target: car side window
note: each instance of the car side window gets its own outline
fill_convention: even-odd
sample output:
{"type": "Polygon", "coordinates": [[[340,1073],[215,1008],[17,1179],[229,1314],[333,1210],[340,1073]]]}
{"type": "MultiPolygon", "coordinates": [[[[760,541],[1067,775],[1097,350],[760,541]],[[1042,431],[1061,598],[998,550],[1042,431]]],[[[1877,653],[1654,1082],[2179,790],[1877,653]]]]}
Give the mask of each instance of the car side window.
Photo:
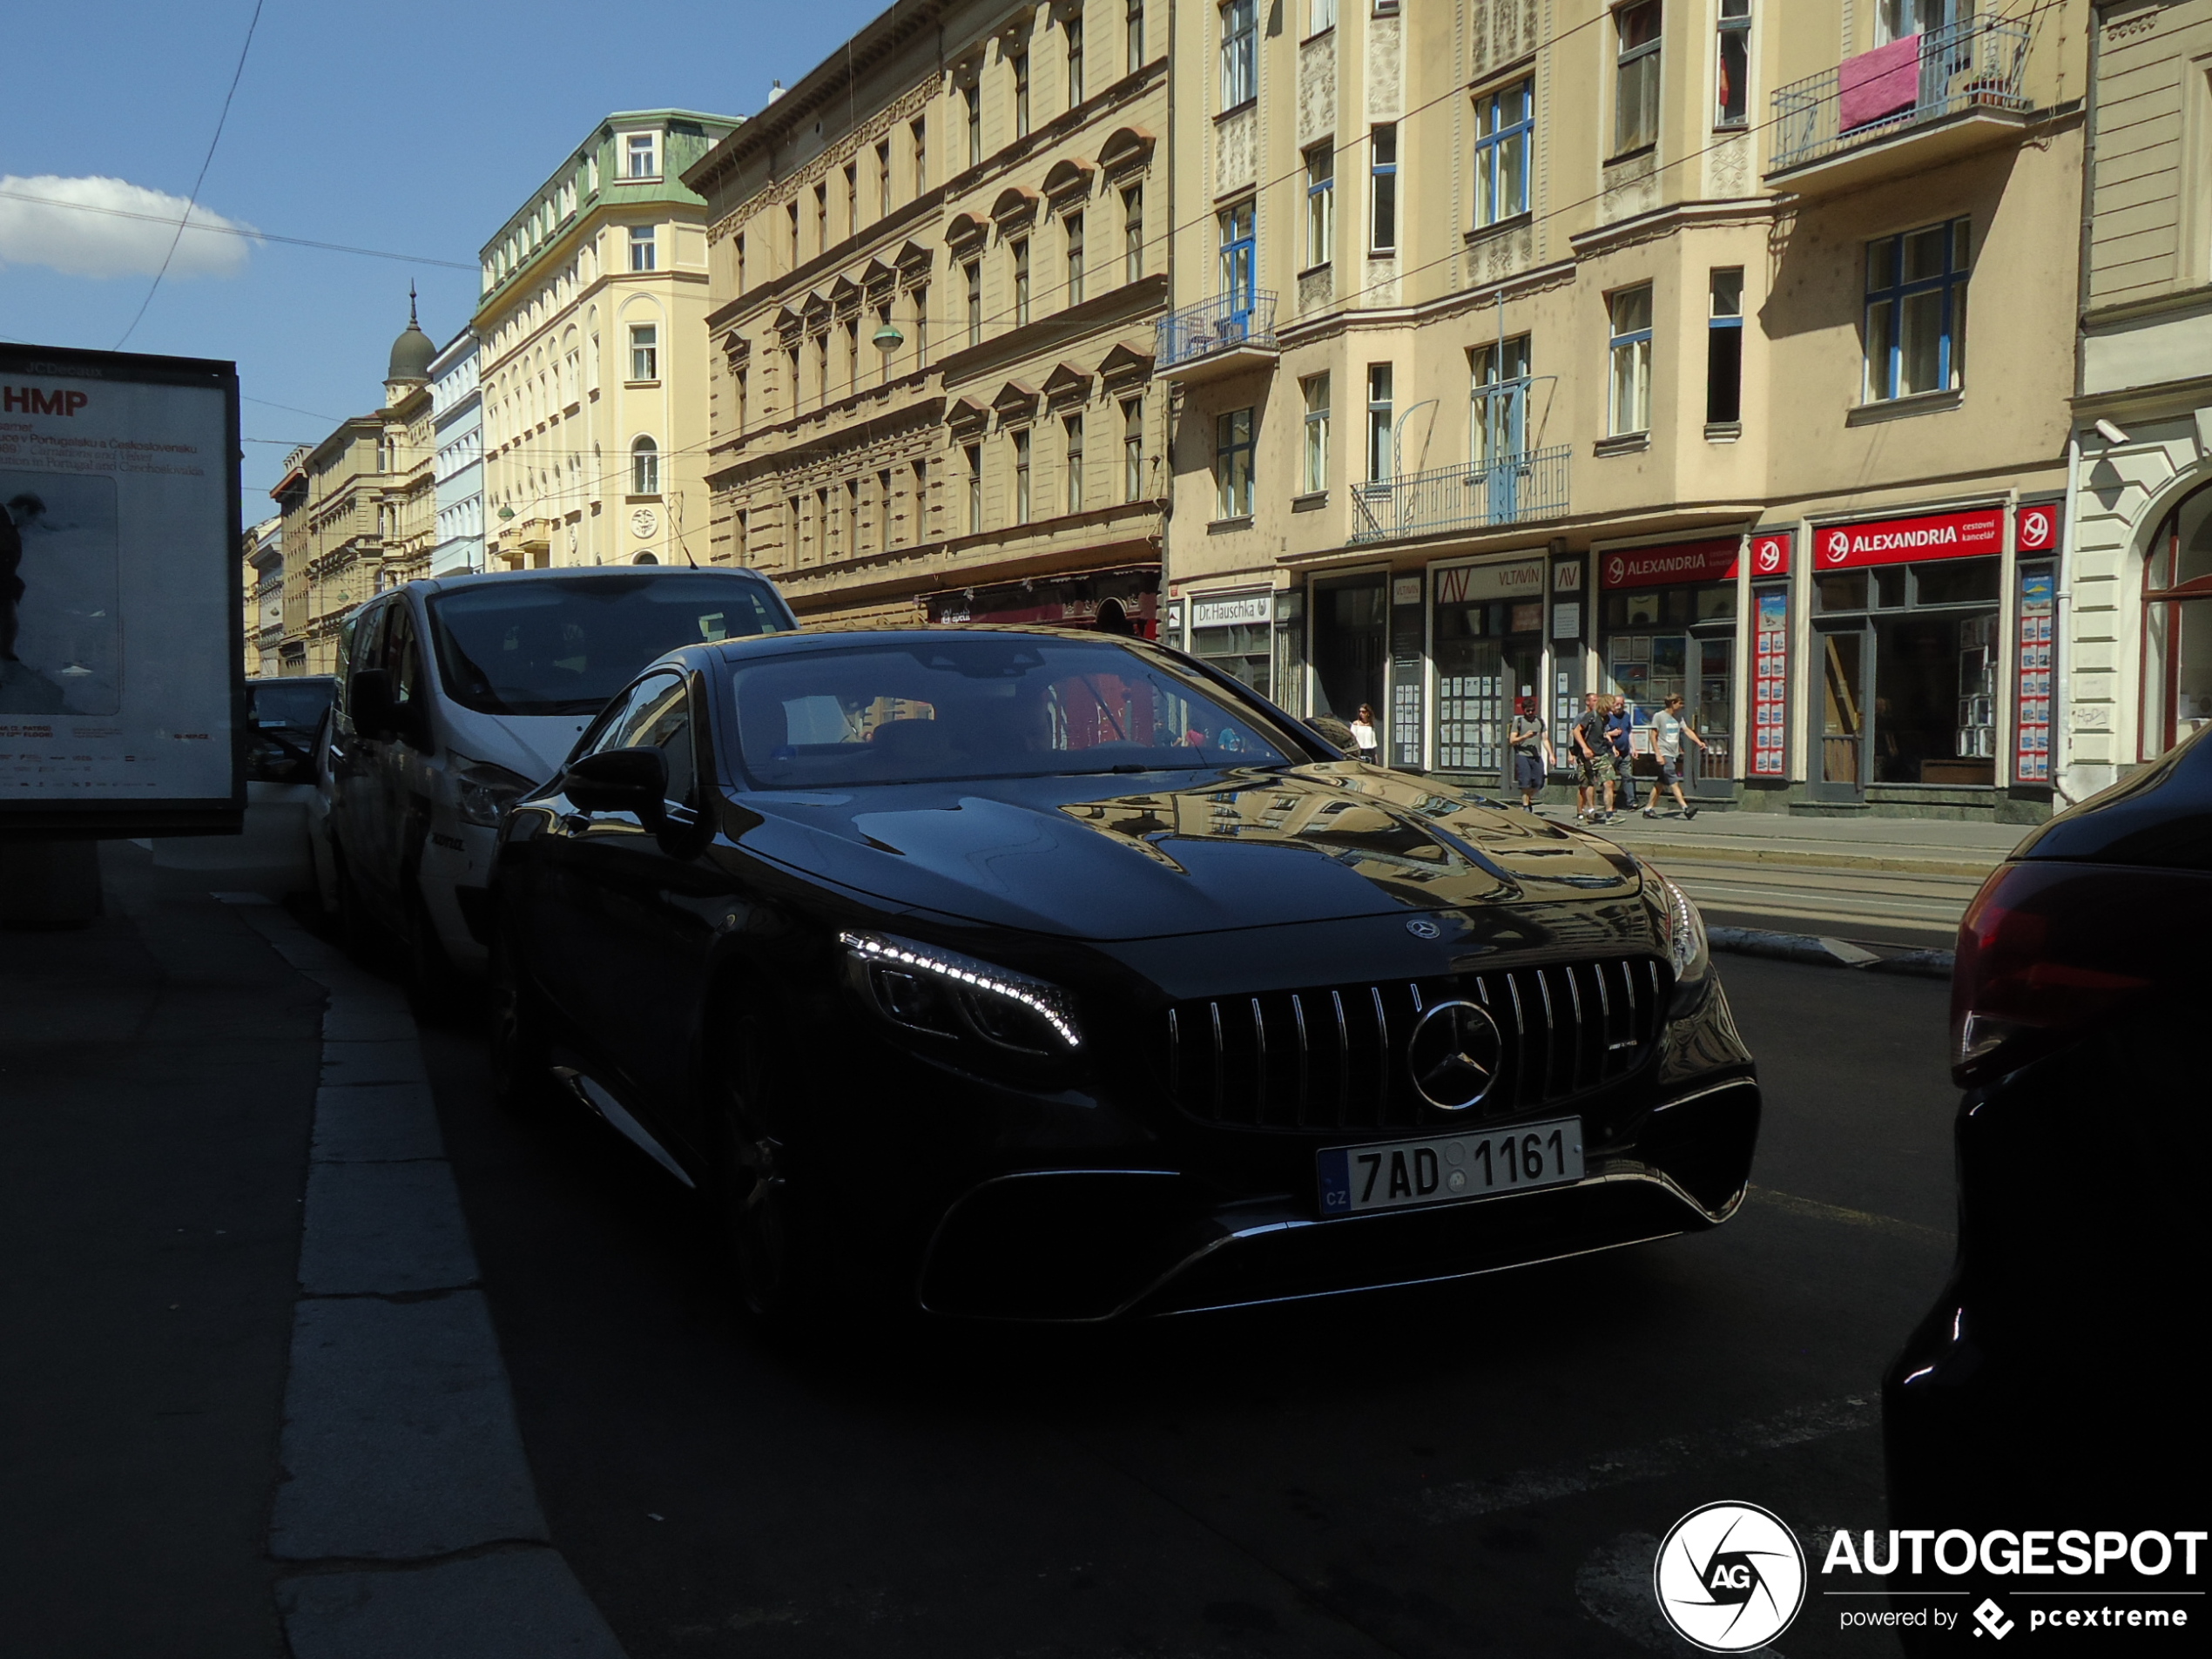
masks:
{"type": "Polygon", "coordinates": [[[628,734],[637,728],[632,714],[666,690],[671,677],[658,675],[631,687],[614,698],[577,746],[577,757],[631,745],[628,734]]]}
{"type": "Polygon", "coordinates": [[[595,747],[610,749],[639,746],[659,748],[666,758],[669,777],[667,797],[671,801],[691,803],[696,768],[689,693],[683,677],[672,674],[656,674],[639,683],[624,700],[620,713],[610,720],[595,747]]]}

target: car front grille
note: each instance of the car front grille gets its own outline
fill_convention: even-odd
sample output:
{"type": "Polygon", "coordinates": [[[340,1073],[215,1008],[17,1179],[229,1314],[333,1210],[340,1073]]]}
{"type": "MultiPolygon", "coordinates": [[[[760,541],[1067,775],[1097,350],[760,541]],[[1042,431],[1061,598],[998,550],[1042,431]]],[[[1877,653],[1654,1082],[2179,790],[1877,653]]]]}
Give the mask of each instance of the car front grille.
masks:
{"type": "Polygon", "coordinates": [[[1287,1130],[1414,1127],[1514,1116],[1626,1077],[1655,1053],[1670,977],[1656,959],[1638,956],[1387,982],[1372,982],[1186,1001],[1171,1007],[1165,1018],[1164,1067],[1174,1098],[1184,1112],[1210,1124],[1287,1130]],[[1498,1078],[1475,1108],[1458,1114],[1434,1108],[1416,1092],[1407,1062],[1407,1042],[1422,1012],[1454,997],[1487,1009],[1504,1039],[1498,1078]]]}

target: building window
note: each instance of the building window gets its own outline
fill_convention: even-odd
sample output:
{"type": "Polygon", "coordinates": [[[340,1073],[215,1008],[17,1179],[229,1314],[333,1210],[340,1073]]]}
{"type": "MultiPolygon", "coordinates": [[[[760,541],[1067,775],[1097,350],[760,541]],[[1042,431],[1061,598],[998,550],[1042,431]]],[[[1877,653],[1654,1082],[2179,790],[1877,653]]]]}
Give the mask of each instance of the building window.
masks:
{"type": "Polygon", "coordinates": [[[795,496],[787,499],[785,505],[786,559],[787,564],[795,567],[802,562],[802,547],[803,531],[800,498],[795,496]]]}
{"type": "Polygon", "coordinates": [[[876,145],[876,164],[878,177],[878,217],[887,217],[893,207],[891,142],[887,138],[876,145]]]}
{"type": "Polygon", "coordinates": [[[1393,475],[1393,366],[1387,364],[1373,364],[1367,369],[1367,433],[1366,477],[1372,482],[1388,481],[1393,475]]]}
{"type": "Polygon", "coordinates": [[[928,287],[925,285],[918,285],[913,291],[913,334],[915,365],[918,369],[927,365],[928,287]]]}
{"type": "Polygon", "coordinates": [[[1032,431],[1025,426],[1010,433],[1014,465],[1013,522],[1018,525],[1030,523],[1031,510],[1030,470],[1032,443],[1032,431]]]}
{"type": "Polygon", "coordinates": [[[1740,424],[1743,347],[1743,269],[1737,267],[1712,270],[1709,285],[1708,379],[1706,419],[1708,425],[1731,426],[1740,424]]]}
{"type": "Polygon", "coordinates": [[[858,317],[847,320],[844,325],[846,364],[846,371],[845,382],[848,395],[858,391],[859,381],[860,351],[858,334],[858,317]]]}
{"type": "Polygon", "coordinates": [[[1326,372],[1306,378],[1300,381],[1304,404],[1303,490],[1309,495],[1323,492],[1328,488],[1331,414],[1331,376],[1326,372]]]}
{"type": "Polygon", "coordinates": [[[1338,0],[1308,0],[1308,36],[1317,35],[1335,27],[1337,21],[1338,0]]]}
{"type": "Polygon", "coordinates": [[[749,395],[748,391],[748,372],[741,369],[735,372],[732,377],[733,398],[733,409],[736,428],[742,432],[747,421],[749,395]]]}
{"type": "Polygon", "coordinates": [[[1122,191],[1124,226],[1124,248],[1125,281],[1133,282],[1141,279],[1144,270],[1144,246],[1142,185],[1132,185],[1122,191]]]}
{"type": "Polygon", "coordinates": [[[1522,335],[1477,347],[1471,354],[1472,406],[1470,428],[1473,442],[1471,459],[1477,464],[1494,463],[1521,456],[1526,450],[1526,415],[1529,368],[1529,337],[1522,335]]]}
{"type": "Polygon", "coordinates": [[[1523,81],[1476,99],[1474,165],[1476,188],[1475,225],[1479,229],[1528,212],[1530,155],[1533,132],[1533,81],[1523,81]]]}
{"type": "Polygon", "coordinates": [[[980,98],[980,84],[972,81],[961,88],[968,138],[968,165],[972,167],[981,165],[983,155],[983,145],[980,98]]]}
{"type": "Polygon", "coordinates": [[[917,118],[910,125],[912,179],[914,193],[919,196],[928,189],[927,157],[925,118],[917,118]]]}
{"type": "Polygon", "coordinates": [[[1649,284],[1615,293],[1609,297],[1610,395],[1608,431],[1615,436],[1649,432],[1650,424],[1651,395],[1652,291],[1649,284]]]}
{"type": "Polygon", "coordinates": [[[848,163],[843,169],[846,216],[845,226],[849,235],[856,233],[860,227],[858,214],[858,174],[857,163],[848,163]]]}
{"type": "Polygon", "coordinates": [[[1028,239],[1022,238],[1011,243],[1014,310],[1014,323],[1016,327],[1025,326],[1030,321],[1030,274],[1028,239]]]}
{"type": "Polygon", "coordinates": [[[1615,154],[1622,155],[1652,145],[1657,138],[1661,89],[1661,0],[1638,0],[1637,3],[1623,6],[1614,13],[1617,45],[1615,154]]]}
{"type": "Polygon", "coordinates": [[[631,448],[631,494],[643,496],[658,495],[660,489],[659,454],[655,441],[649,436],[640,436],[634,441],[631,448]]]}
{"type": "Polygon", "coordinates": [[[1141,395],[1123,400],[1120,406],[1123,425],[1123,502],[1137,502],[1143,495],[1143,400],[1141,395]]]}
{"type": "Polygon", "coordinates": [[[1325,141],[1305,152],[1306,209],[1306,236],[1305,263],[1308,267],[1317,267],[1332,262],[1335,213],[1334,193],[1334,158],[1332,141],[1325,141]]]}
{"type": "Polygon", "coordinates": [[[893,509],[893,473],[888,469],[879,470],[876,479],[876,494],[875,497],[878,534],[875,545],[878,550],[887,550],[892,545],[894,516],[893,509]]]}
{"type": "Polygon", "coordinates": [[[1025,50],[1008,54],[1008,62],[1012,75],[1014,106],[1014,129],[1016,138],[1027,136],[1030,130],[1029,57],[1025,50]]]}
{"type": "Polygon", "coordinates": [[[2145,582],[2143,704],[2139,757],[2149,761],[2212,720],[2212,489],[2200,489],[2179,502],[2158,528],[2148,547],[2145,582]]]}
{"type": "Polygon", "coordinates": [[[860,482],[856,476],[847,480],[844,487],[842,509],[848,540],[846,550],[856,556],[865,550],[861,545],[862,522],[860,506],[860,482]]]}
{"type": "Polygon", "coordinates": [[[1395,124],[1386,124],[1371,128],[1371,219],[1370,252],[1389,254],[1396,250],[1398,171],[1397,131],[1395,124]]]}
{"type": "Polygon", "coordinates": [[[787,414],[794,415],[799,412],[803,399],[802,374],[803,361],[799,348],[792,347],[786,353],[788,367],[787,383],[790,397],[787,414]]]}
{"type": "Polygon", "coordinates": [[[966,489],[968,507],[968,534],[981,534],[983,527],[983,450],[981,443],[964,445],[963,454],[966,464],[966,489]]]}
{"type": "Polygon", "coordinates": [[[1230,519],[1251,516],[1253,508],[1254,410],[1247,408],[1221,414],[1217,420],[1216,474],[1217,490],[1217,519],[1230,519]]]}
{"type": "Polygon", "coordinates": [[[1257,50],[1256,0],[1229,0],[1219,8],[1221,32],[1220,61],[1222,110],[1231,109],[1256,97],[1257,50]]]}
{"type": "Polygon", "coordinates": [[[981,343],[983,317],[981,261],[971,260],[962,265],[966,300],[968,343],[971,347],[981,343]]]}
{"type": "Polygon", "coordinates": [[[830,383],[829,368],[829,342],[826,332],[815,337],[815,366],[819,403],[825,408],[829,401],[828,390],[830,383]]]}
{"type": "Polygon", "coordinates": [[[654,134],[632,134],[627,139],[628,178],[644,179],[658,177],[655,152],[656,145],[654,134]]]}
{"type": "Polygon", "coordinates": [[[821,527],[821,556],[825,561],[838,557],[841,551],[843,525],[833,503],[833,496],[830,489],[825,488],[816,491],[816,515],[818,525],[821,527]]]}
{"type": "Polygon", "coordinates": [[[795,199],[786,205],[790,264],[796,268],[801,258],[799,204],[795,199]]]}
{"type": "Polygon", "coordinates": [[[1255,277],[1255,201],[1249,198],[1218,213],[1219,262],[1219,291],[1226,301],[1230,317],[1238,321],[1249,316],[1253,304],[1255,277]]]}
{"type": "Polygon", "coordinates": [[[1377,17],[1397,17],[1400,11],[1399,0],[1372,0],[1372,14],[1377,17]]]}
{"type": "Polygon", "coordinates": [[[1084,511],[1084,425],[1082,415],[1076,412],[1063,418],[1066,502],[1065,511],[1070,515],[1084,511]]]}
{"type": "MultiPolygon", "coordinates": [[[[893,305],[887,300],[877,307],[875,312],[876,326],[873,335],[880,335],[883,332],[893,328],[893,305]]],[[[879,346],[880,382],[887,384],[892,374],[893,358],[892,352],[879,346]]]]}
{"type": "Polygon", "coordinates": [[[734,277],[737,290],[740,294],[745,291],[746,285],[745,236],[740,233],[733,239],[734,277]]]}
{"type": "Polygon", "coordinates": [[[1748,125],[1748,87],[1750,73],[1750,0],[1719,0],[1715,126],[1723,129],[1743,128],[1748,125]]]}
{"type": "Polygon", "coordinates": [[[927,462],[918,460],[912,463],[911,495],[910,498],[913,536],[917,543],[924,538],[928,531],[927,462]]]}
{"type": "Polygon", "coordinates": [[[629,231],[630,270],[634,273],[648,273],[657,269],[657,250],[655,228],[649,226],[632,226],[629,231]]]}
{"type": "Polygon", "coordinates": [[[1128,71],[1134,72],[1144,63],[1144,0],[1126,0],[1125,27],[1128,71]]]}
{"type": "Polygon", "coordinates": [[[1081,303],[1084,294],[1084,222],[1082,214],[1074,213],[1067,216],[1063,221],[1066,249],[1066,287],[1065,303],[1071,306],[1081,303]]]}
{"type": "Polygon", "coordinates": [[[813,192],[814,209],[815,251],[818,255],[825,252],[830,245],[829,225],[828,189],[826,182],[816,184],[813,192]]]}
{"type": "Polygon", "coordinates": [[[658,380],[658,329],[656,325],[636,325],[630,329],[631,362],[630,378],[634,381],[652,381],[658,380]]]}
{"type": "Polygon", "coordinates": [[[1068,103],[1070,109],[1079,105],[1084,100],[1083,22],[1080,11],[1068,17],[1063,24],[1063,37],[1065,44],[1068,103]]]}
{"type": "Polygon", "coordinates": [[[1865,335],[1865,401],[1872,402],[1958,388],[1962,385],[1967,283],[1971,250],[1971,222],[1964,218],[1870,243],[1868,249],[1865,335]]]}

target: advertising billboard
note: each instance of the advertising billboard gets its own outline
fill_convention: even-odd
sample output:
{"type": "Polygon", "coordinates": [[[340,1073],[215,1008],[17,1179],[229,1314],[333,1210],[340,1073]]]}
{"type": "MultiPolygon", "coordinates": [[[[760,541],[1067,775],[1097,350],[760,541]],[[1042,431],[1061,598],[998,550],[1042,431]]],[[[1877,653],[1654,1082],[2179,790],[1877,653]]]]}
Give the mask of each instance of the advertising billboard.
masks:
{"type": "Polygon", "coordinates": [[[0,345],[0,832],[19,836],[222,832],[237,829],[244,806],[238,384],[231,362],[0,345]]]}

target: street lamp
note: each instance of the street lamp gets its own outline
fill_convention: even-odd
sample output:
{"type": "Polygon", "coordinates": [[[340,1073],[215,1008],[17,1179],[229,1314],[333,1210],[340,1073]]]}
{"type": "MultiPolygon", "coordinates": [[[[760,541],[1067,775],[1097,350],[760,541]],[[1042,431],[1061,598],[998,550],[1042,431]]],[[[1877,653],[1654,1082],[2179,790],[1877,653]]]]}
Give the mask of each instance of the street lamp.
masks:
{"type": "Polygon", "coordinates": [[[904,337],[900,330],[892,322],[886,320],[880,325],[872,335],[872,344],[885,353],[894,351],[903,344],[904,337]]]}

